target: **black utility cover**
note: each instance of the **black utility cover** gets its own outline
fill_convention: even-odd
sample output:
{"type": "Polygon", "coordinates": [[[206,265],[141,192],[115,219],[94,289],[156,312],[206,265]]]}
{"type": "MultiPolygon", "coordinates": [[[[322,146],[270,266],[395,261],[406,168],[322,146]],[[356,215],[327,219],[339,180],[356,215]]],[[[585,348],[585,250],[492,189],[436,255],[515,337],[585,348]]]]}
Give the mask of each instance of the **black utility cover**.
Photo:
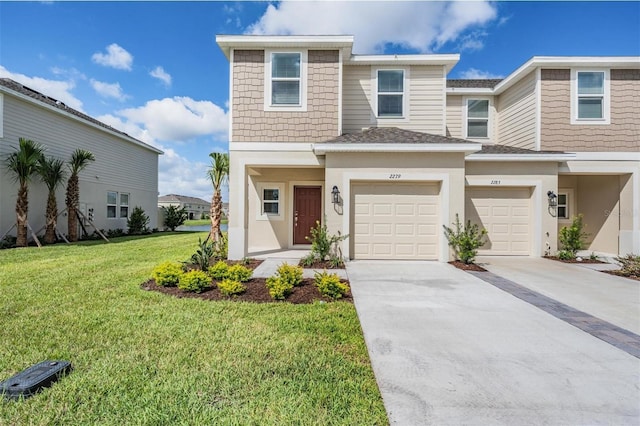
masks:
{"type": "Polygon", "coordinates": [[[43,388],[50,386],[53,383],[62,375],[71,370],[72,367],[70,361],[58,360],[47,360],[34,365],[20,372],[8,379],[0,383],[0,394],[3,394],[6,399],[17,399],[22,396],[26,398],[33,395],[43,388]]]}

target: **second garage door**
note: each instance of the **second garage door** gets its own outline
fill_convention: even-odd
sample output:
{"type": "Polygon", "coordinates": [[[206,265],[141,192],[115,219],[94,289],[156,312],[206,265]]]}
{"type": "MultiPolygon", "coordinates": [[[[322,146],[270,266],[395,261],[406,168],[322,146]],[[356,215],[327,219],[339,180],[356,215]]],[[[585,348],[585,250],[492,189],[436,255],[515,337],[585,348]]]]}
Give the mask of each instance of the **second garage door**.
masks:
{"type": "Polygon", "coordinates": [[[424,184],[384,183],[364,183],[352,185],[352,210],[351,227],[352,251],[354,259],[438,259],[439,208],[439,184],[435,183],[424,184]]]}
{"type": "Polygon", "coordinates": [[[477,252],[481,255],[530,255],[530,241],[531,235],[530,207],[531,189],[527,187],[521,188],[480,188],[466,187],[466,202],[465,213],[466,218],[488,230],[488,242],[477,252]]]}

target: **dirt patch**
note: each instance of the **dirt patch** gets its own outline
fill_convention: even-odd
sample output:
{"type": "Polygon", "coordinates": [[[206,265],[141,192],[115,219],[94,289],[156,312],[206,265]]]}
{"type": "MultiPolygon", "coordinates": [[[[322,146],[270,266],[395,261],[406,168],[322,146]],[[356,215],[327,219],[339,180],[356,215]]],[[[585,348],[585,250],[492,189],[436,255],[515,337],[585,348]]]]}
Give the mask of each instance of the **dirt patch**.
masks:
{"type": "Polygon", "coordinates": [[[575,259],[571,260],[566,260],[558,258],[560,257],[554,256],[544,256],[545,260],[546,259],[557,261],[564,263],[585,264],[600,264],[607,263],[596,259],[584,258],[583,257],[580,261],[575,259]]]}
{"type": "Polygon", "coordinates": [[[485,269],[478,265],[474,263],[468,264],[463,263],[465,262],[457,261],[450,261],[448,263],[459,269],[466,271],[486,272],[486,269],[485,269]]]}
{"type": "MultiPolygon", "coordinates": [[[[176,287],[165,287],[157,285],[155,280],[151,279],[141,285],[141,288],[148,291],[154,291],[180,298],[195,298],[214,301],[223,300],[262,303],[270,303],[279,302],[272,299],[266,287],[266,279],[262,278],[254,278],[245,284],[248,289],[242,294],[230,297],[222,295],[215,284],[204,291],[200,293],[194,293],[181,290],[176,287]]],[[[313,279],[304,279],[302,285],[294,287],[293,291],[283,302],[298,304],[306,304],[321,301],[329,302],[333,300],[322,295],[314,284],[313,279]]],[[[352,295],[349,291],[341,300],[353,303],[352,295]]]]}
{"type": "Polygon", "coordinates": [[[604,270],[606,271],[601,271],[608,274],[622,277],[627,278],[633,280],[640,281],[640,276],[636,275],[627,275],[620,270],[604,270]]]}

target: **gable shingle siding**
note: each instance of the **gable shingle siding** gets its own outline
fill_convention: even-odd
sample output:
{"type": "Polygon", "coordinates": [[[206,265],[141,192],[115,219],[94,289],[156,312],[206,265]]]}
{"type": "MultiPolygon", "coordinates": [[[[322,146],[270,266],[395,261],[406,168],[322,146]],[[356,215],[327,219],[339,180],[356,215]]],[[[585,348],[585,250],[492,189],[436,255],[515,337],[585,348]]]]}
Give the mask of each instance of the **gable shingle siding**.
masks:
{"type": "Polygon", "coordinates": [[[640,69],[612,69],[610,73],[611,115],[611,125],[571,125],[571,82],[570,78],[571,74],[569,69],[543,69],[541,73],[541,149],[555,149],[569,151],[623,151],[638,152],[640,148],[640,120],[638,120],[638,111],[640,111],[640,69]]]}

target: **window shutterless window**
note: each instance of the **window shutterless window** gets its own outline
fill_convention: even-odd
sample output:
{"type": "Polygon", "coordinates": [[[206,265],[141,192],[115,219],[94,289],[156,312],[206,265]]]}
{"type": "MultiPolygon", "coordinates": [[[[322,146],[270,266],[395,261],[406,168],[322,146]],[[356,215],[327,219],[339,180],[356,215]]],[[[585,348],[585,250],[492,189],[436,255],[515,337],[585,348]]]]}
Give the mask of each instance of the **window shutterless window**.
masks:
{"type": "Polygon", "coordinates": [[[107,192],[107,218],[116,218],[117,206],[117,192],[107,192]]]}
{"type": "Polygon", "coordinates": [[[467,138],[488,138],[489,106],[489,100],[467,99],[467,138]]]}
{"type": "Polygon", "coordinates": [[[595,72],[590,71],[586,72],[577,72],[577,102],[578,110],[577,119],[604,119],[604,102],[605,90],[604,86],[605,76],[605,72],[595,72]]]}
{"type": "Polygon", "coordinates": [[[125,193],[121,193],[120,196],[120,218],[128,218],[129,208],[129,194],[125,193]]]}
{"type": "Polygon", "coordinates": [[[561,219],[569,219],[569,199],[568,194],[564,193],[559,193],[557,201],[557,217],[561,219]]]}
{"type": "Polygon", "coordinates": [[[301,53],[273,53],[271,59],[271,101],[272,105],[301,105],[301,100],[300,92],[301,86],[301,53]]]}
{"type": "Polygon", "coordinates": [[[262,210],[262,214],[271,215],[279,215],[279,202],[280,196],[278,188],[263,188],[262,210]]]}
{"type": "Polygon", "coordinates": [[[377,75],[377,94],[378,109],[377,113],[378,117],[403,117],[404,89],[404,70],[378,70],[377,75]]]}

